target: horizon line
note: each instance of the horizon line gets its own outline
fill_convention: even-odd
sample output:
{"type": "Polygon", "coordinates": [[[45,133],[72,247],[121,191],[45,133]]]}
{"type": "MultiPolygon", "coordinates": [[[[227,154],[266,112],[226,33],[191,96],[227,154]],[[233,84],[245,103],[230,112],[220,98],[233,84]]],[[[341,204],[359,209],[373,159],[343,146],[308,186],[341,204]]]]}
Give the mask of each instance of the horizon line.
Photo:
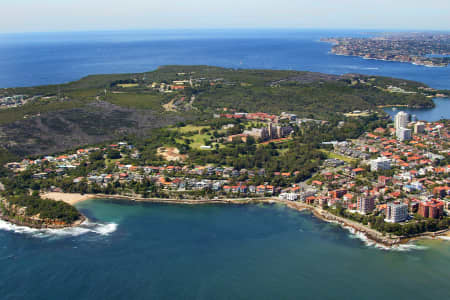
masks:
{"type": "Polygon", "coordinates": [[[37,31],[6,31],[4,32],[0,31],[0,35],[30,34],[73,33],[80,33],[123,32],[156,31],[175,31],[179,30],[184,31],[238,31],[253,30],[257,31],[272,30],[278,30],[282,31],[291,30],[293,31],[298,30],[321,31],[319,30],[340,31],[365,31],[377,33],[404,32],[411,33],[411,32],[426,33],[440,32],[443,33],[450,33],[450,29],[434,29],[400,28],[364,28],[366,27],[358,28],[336,27],[331,28],[329,27],[159,27],[157,28],[138,28],[108,29],[107,28],[101,29],[80,29],[37,31]]]}

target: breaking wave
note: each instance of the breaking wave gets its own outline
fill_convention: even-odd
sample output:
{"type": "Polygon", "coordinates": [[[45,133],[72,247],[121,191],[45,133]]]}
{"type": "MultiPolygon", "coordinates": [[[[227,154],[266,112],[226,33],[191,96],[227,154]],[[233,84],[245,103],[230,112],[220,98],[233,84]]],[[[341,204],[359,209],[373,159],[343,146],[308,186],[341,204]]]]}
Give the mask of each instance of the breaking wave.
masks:
{"type": "Polygon", "coordinates": [[[339,225],[350,233],[350,238],[354,239],[358,239],[362,241],[366,246],[389,251],[405,251],[420,250],[424,250],[428,249],[427,247],[414,244],[410,243],[391,246],[387,246],[376,242],[368,238],[364,233],[360,232],[349,226],[346,226],[341,223],[337,221],[332,220],[328,220],[327,222],[339,225]]]}
{"type": "Polygon", "coordinates": [[[355,230],[354,228],[346,226],[342,226],[350,232],[350,237],[360,239],[365,245],[369,247],[373,247],[378,249],[390,251],[404,251],[421,250],[425,250],[428,248],[424,246],[421,246],[409,243],[407,244],[402,244],[391,246],[387,246],[376,242],[370,239],[363,233],[355,230]]]}
{"type": "Polygon", "coordinates": [[[103,236],[107,236],[117,230],[118,224],[114,223],[108,223],[104,224],[87,221],[83,222],[80,226],[75,227],[71,227],[59,229],[37,229],[24,226],[21,226],[10,223],[0,219],[0,230],[8,231],[20,234],[28,235],[34,237],[41,238],[70,237],[74,237],[86,234],[91,233],[97,234],[103,236]]]}

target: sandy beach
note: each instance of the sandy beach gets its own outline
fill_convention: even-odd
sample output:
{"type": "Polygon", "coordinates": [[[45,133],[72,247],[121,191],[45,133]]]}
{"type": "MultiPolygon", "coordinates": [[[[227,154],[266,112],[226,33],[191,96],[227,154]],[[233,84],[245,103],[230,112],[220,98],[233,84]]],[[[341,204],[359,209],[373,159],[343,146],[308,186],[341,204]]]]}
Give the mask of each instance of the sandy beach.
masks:
{"type": "Polygon", "coordinates": [[[96,198],[96,196],[92,194],[84,194],[84,195],[77,193],[72,193],[52,192],[47,192],[49,193],[45,193],[41,194],[41,197],[44,198],[51,199],[57,201],[63,201],[69,204],[73,205],[77,203],[91,199],[96,198]]]}

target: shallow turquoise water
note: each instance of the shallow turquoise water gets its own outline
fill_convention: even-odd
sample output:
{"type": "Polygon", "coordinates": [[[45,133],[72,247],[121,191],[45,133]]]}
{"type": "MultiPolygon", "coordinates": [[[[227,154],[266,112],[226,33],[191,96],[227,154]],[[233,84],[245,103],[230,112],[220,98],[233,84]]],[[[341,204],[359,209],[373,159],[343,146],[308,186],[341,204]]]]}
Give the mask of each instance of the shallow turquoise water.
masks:
{"type": "Polygon", "coordinates": [[[213,205],[197,206],[142,204],[108,200],[96,200],[82,203],[77,206],[94,221],[101,224],[116,223],[117,227],[110,225],[93,225],[81,235],[78,228],[64,234],[31,232],[16,233],[19,229],[0,230],[0,277],[0,299],[300,299],[426,299],[450,297],[448,282],[450,275],[450,243],[445,241],[425,241],[409,251],[387,251],[368,246],[337,225],[322,222],[306,212],[298,212],[279,205],[257,205],[239,206],[213,205]]]}

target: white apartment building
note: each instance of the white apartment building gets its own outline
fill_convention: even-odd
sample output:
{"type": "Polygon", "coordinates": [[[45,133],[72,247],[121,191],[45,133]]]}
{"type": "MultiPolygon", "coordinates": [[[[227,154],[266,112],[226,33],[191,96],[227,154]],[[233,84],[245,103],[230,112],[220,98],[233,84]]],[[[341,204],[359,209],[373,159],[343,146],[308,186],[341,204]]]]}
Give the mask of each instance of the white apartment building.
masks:
{"type": "Polygon", "coordinates": [[[398,139],[398,140],[403,141],[410,140],[412,137],[412,133],[410,129],[405,128],[401,127],[403,128],[396,129],[396,135],[398,139]]]}
{"type": "Polygon", "coordinates": [[[414,129],[414,133],[417,134],[424,133],[425,129],[425,124],[422,122],[417,122],[416,124],[415,122],[414,129]]]}
{"type": "Polygon", "coordinates": [[[281,193],[279,196],[280,199],[285,200],[292,201],[296,201],[298,199],[299,195],[295,193],[281,193]]]}
{"type": "Polygon", "coordinates": [[[384,157],[380,157],[378,158],[370,161],[370,163],[371,171],[374,172],[382,170],[389,170],[391,167],[391,160],[384,157]]]}
{"type": "Polygon", "coordinates": [[[397,131],[401,128],[406,128],[408,124],[409,116],[409,114],[402,111],[400,111],[395,117],[394,122],[396,131],[397,131]]]}
{"type": "Polygon", "coordinates": [[[385,214],[386,216],[385,221],[387,222],[396,223],[404,221],[408,218],[408,205],[406,204],[401,203],[397,202],[392,202],[387,204],[386,212],[385,214]]]}

